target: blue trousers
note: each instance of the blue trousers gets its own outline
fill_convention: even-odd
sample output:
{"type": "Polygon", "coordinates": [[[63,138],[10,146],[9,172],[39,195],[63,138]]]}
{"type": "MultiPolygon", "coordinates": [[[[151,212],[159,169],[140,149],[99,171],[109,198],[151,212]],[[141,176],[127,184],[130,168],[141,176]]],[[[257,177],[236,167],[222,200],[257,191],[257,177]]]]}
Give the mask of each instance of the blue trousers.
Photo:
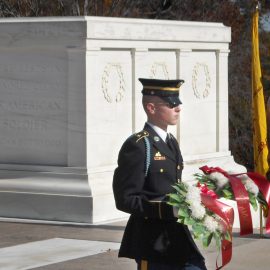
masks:
{"type": "Polygon", "coordinates": [[[141,270],[207,270],[207,269],[203,260],[192,260],[188,262],[183,266],[182,266],[163,264],[142,260],[137,262],[138,268],[136,269],[141,270]]]}

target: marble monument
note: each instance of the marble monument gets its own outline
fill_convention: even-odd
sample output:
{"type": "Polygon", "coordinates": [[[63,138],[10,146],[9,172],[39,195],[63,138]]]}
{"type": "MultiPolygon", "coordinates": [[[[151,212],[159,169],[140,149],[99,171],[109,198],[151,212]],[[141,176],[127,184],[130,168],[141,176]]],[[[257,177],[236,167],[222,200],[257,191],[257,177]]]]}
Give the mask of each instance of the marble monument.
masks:
{"type": "Polygon", "coordinates": [[[179,124],[170,130],[179,141],[185,161],[183,176],[184,181],[192,181],[192,175],[201,165],[218,166],[228,170],[243,172],[245,168],[235,163],[228,144],[228,64],[229,44],[231,40],[231,28],[219,23],[92,17],[47,17],[42,18],[0,18],[0,217],[8,219],[12,219],[94,224],[122,218],[126,215],[115,208],[111,185],[113,172],[116,166],[118,152],[125,138],[142,129],[146,118],[141,106],[141,86],[137,78],[142,77],[165,79],[183,78],[185,82],[181,89],[182,110],[179,124]]]}

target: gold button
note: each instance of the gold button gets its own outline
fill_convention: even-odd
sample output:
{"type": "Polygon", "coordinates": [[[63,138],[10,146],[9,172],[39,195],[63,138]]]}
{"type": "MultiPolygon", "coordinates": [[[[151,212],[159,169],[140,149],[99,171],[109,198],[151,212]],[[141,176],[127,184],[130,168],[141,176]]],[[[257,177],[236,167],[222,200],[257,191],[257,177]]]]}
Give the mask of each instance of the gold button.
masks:
{"type": "Polygon", "coordinates": [[[181,179],[177,179],[178,183],[182,182],[181,181],[181,179]]]}
{"type": "Polygon", "coordinates": [[[160,171],[162,174],[164,170],[161,168],[160,171]]]}
{"type": "Polygon", "coordinates": [[[180,170],[180,165],[179,166],[178,164],[177,169],[180,170]]]}

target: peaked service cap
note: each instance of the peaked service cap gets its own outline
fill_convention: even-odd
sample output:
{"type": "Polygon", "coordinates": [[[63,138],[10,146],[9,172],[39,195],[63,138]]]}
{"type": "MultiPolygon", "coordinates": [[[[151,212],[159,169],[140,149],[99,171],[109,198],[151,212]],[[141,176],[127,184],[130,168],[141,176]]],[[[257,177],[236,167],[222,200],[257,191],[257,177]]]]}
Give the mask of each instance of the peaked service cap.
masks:
{"type": "Polygon", "coordinates": [[[182,103],[179,98],[179,93],[180,87],[184,82],[184,80],[167,80],[153,79],[139,78],[139,80],[142,84],[143,86],[142,95],[158,96],[162,99],[167,102],[174,107],[176,107],[182,103]]]}

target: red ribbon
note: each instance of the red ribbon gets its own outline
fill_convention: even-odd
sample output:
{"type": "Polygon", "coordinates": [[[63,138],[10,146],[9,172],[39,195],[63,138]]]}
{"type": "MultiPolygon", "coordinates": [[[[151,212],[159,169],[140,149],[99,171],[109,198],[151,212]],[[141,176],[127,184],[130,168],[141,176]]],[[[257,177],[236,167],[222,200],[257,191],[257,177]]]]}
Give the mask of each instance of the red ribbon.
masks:
{"type": "MultiPolygon", "coordinates": [[[[234,213],[233,208],[227,205],[204,193],[201,193],[201,199],[206,208],[218,215],[221,218],[224,229],[224,231],[229,231],[231,237],[232,239],[232,228],[234,220],[234,213]]],[[[230,262],[232,255],[232,242],[222,238],[221,242],[222,264],[223,265],[219,266],[218,265],[216,261],[216,269],[218,270],[220,269],[230,262]]]]}
{"type": "MultiPolygon", "coordinates": [[[[259,174],[254,172],[250,172],[230,175],[219,167],[212,167],[204,166],[200,168],[205,174],[209,174],[215,172],[221,173],[226,177],[227,177],[231,185],[235,198],[237,202],[240,224],[240,235],[248,234],[253,232],[251,215],[250,211],[249,200],[248,194],[243,184],[237,176],[245,174],[249,176],[254,182],[258,187],[260,191],[263,195],[268,205],[268,208],[270,208],[270,182],[263,176],[259,174]]],[[[216,200],[214,196],[211,196],[205,192],[201,194],[202,202],[207,208],[216,214],[220,216],[225,223],[223,223],[225,230],[229,230],[231,236],[232,238],[232,229],[234,217],[234,213],[232,207],[229,206],[216,200]]],[[[230,262],[232,255],[232,242],[225,239],[223,239],[221,244],[222,260],[222,264],[219,268],[216,261],[216,269],[218,270],[230,262]]],[[[270,213],[266,220],[266,233],[270,233],[270,213]]]]}
{"type": "MultiPolygon", "coordinates": [[[[252,179],[255,184],[256,184],[260,191],[263,195],[268,205],[269,208],[270,206],[270,182],[263,176],[257,173],[253,172],[248,172],[246,173],[238,174],[234,175],[236,176],[244,174],[248,175],[250,179],[252,179]]],[[[270,234],[270,214],[268,214],[266,221],[266,233],[270,234]]]]}
{"type": "Polygon", "coordinates": [[[232,190],[234,194],[235,199],[237,203],[239,217],[240,225],[240,235],[245,235],[253,233],[253,229],[251,213],[250,209],[248,192],[246,191],[245,187],[241,181],[234,175],[230,175],[225,171],[218,167],[212,167],[204,166],[200,168],[205,174],[210,174],[214,172],[218,172],[222,174],[226,177],[227,177],[231,185],[232,190]]]}

